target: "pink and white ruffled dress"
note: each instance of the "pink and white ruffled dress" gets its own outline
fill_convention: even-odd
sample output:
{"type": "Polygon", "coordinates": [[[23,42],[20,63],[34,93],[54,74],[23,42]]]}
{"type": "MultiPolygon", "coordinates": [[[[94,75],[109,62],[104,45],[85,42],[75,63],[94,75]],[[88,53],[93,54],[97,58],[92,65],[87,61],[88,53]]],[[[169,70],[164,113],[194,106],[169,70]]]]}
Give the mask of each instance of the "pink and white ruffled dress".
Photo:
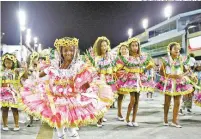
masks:
{"type": "Polygon", "coordinates": [[[13,71],[9,70],[4,70],[6,71],[1,72],[1,83],[7,84],[7,86],[3,87],[1,84],[0,91],[1,91],[0,94],[0,103],[1,107],[7,107],[18,108],[17,93],[12,83],[12,82],[16,81],[14,79],[15,73],[13,71]]]}
{"type": "MultiPolygon", "coordinates": [[[[187,77],[183,76],[185,77],[182,79],[173,79],[166,77],[161,76],[160,79],[160,80],[156,85],[156,89],[158,89],[161,93],[172,96],[184,95],[192,93],[193,89],[193,85],[191,85],[187,77]]],[[[172,66],[172,68],[171,69],[170,63],[171,63],[167,57],[161,59],[163,63],[165,66],[166,70],[166,74],[176,74],[177,72],[182,73],[183,73],[182,67],[188,64],[189,59],[186,57],[180,57],[180,61],[179,58],[177,59],[176,60],[172,66]]]]}
{"type": "Polygon", "coordinates": [[[60,69],[53,67],[47,67],[44,71],[47,75],[47,80],[38,80],[33,83],[27,81],[24,85],[24,88],[21,92],[21,105],[24,109],[28,113],[38,117],[43,121],[47,123],[52,127],[59,127],[63,126],[70,127],[77,127],[84,126],[90,124],[96,123],[104,114],[108,110],[109,106],[113,103],[113,99],[114,95],[110,87],[105,84],[105,82],[100,80],[94,68],[86,65],[80,61],[75,64],[69,69],[60,69]]]}

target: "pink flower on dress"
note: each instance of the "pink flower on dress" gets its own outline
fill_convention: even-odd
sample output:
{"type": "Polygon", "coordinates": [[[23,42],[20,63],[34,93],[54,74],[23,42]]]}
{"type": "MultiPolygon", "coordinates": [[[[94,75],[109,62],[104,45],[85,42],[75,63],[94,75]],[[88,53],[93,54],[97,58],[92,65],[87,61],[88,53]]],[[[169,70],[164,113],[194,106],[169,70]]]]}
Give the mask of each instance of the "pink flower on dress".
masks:
{"type": "Polygon", "coordinates": [[[24,91],[29,91],[30,90],[29,87],[24,87],[24,91]]]}
{"type": "Polygon", "coordinates": [[[57,89],[58,93],[62,94],[64,90],[63,86],[57,86],[57,89]]]}
{"type": "Polygon", "coordinates": [[[57,81],[61,79],[58,75],[57,77],[56,75],[55,80],[57,80],[57,81]]]}
{"type": "Polygon", "coordinates": [[[50,70],[48,74],[50,75],[48,76],[53,76],[55,74],[50,70]]]}

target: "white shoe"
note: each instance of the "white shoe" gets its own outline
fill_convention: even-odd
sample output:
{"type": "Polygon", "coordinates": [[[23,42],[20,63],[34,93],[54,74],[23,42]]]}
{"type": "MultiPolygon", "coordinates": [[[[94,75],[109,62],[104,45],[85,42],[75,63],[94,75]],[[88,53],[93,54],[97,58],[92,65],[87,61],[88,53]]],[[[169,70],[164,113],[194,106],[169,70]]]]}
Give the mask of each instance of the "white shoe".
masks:
{"type": "Polygon", "coordinates": [[[133,127],[133,126],[132,122],[126,122],[127,124],[127,126],[132,127],[133,127]]]}
{"type": "Polygon", "coordinates": [[[132,122],[133,126],[134,127],[138,127],[139,126],[137,122],[132,122]]]}
{"type": "Polygon", "coordinates": [[[163,125],[165,126],[169,126],[169,123],[165,123],[164,121],[163,125]]]}
{"type": "Polygon", "coordinates": [[[184,116],[185,114],[180,112],[178,113],[180,116],[184,116]]]}
{"type": "Polygon", "coordinates": [[[118,116],[118,118],[117,116],[118,121],[124,121],[125,120],[122,116],[122,118],[118,116]]]}
{"type": "Polygon", "coordinates": [[[20,127],[14,127],[13,131],[14,130],[15,131],[19,131],[20,129],[20,127]]]}
{"type": "Polygon", "coordinates": [[[67,131],[69,137],[77,137],[79,135],[77,131],[76,132],[75,128],[68,128],[67,131]]]}
{"type": "Polygon", "coordinates": [[[182,128],[182,126],[177,124],[172,123],[169,125],[177,128],[182,128]]]}
{"type": "Polygon", "coordinates": [[[23,123],[22,124],[26,123],[26,121],[20,120],[19,123],[23,123]]]}
{"type": "Polygon", "coordinates": [[[38,121],[41,120],[35,117],[33,119],[34,121],[38,121]]]}
{"type": "Polygon", "coordinates": [[[79,127],[75,127],[75,130],[79,131],[79,127]]]}
{"type": "Polygon", "coordinates": [[[28,115],[26,119],[28,121],[30,121],[30,117],[28,115]]]}
{"type": "Polygon", "coordinates": [[[59,139],[65,139],[65,135],[64,134],[60,136],[59,135],[59,139]]]}
{"type": "Polygon", "coordinates": [[[103,118],[103,122],[107,122],[107,119],[105,118],[103,118]]]}
{"type": "Polygon", "coordinates": [[[104,125],[101,124],[97,124],[97,127],[100,128],[104,125]]]}
{"type": "Polygon", "coordinates": [[[1,128],[4,130],[2,131],[9,131],[9,129],[10,128],[6,127],[1,128]]]}

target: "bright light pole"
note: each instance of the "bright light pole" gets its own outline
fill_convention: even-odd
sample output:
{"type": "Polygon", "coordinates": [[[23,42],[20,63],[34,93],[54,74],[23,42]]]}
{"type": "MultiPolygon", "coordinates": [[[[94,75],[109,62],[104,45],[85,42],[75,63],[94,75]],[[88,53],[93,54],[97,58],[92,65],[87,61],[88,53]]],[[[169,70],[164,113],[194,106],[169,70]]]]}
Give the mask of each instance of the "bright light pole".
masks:
{"type": "Polygon", "coordinates": [[[5,33],[3,33],[5,32],[1,33],[1,41],[3,37],[4,37],[5,33]]]}
{"type": "Polygon", "coordinates": [[[18,13],[18,17],[20,26],[20,39],[21,53],[21,61],[23,61],[23,56],[22,58],[23,53],[23,49],[22,38],[22,33],[25,29],[26,17],[25,12],[22,10],[21,9],[18,13]]]}
{"type": "Polygon", "coordinates": [[[42,45],[40,44],[39,43],[37,51],[40,52],[42,51],[42,45]]]}
{"type": "Polygon", "coordinates": [[[38,38],[36,37],[34,37],[34,50],[35,52],[37,45],[38,47],[37,42],[38,44],[38,38]]]}
{"type": "Polygon", "coordinates": [[[172,14],[172,7],[173,6],[169,5],[167,6],[166,6],[164,10],[164,14],[167,19],[169,19],[172,14]]]}
{"type": "Polygon", "coordinates": [[[26,40],[27,47],[28,45],[30,48],[31,36],[31,29],[27,29],[26,40]]]}
{"type": "Polygon", "coordinates": [[[133,34],[133,29],[131,28],[128,29],[128,34],[129,38],[131,38],[133,34]]]}
{"type": "Polygon", "coordinates": [[[148,28],[148,19],[146,17],[144,20],[143,18],[142,25],[145,30],[148,28]]]}
{"type": "Polygon", "coordinates": [[[34,43],[37,43],[38,42],[38,38],[36,37],[34,37],[34,43]]]}

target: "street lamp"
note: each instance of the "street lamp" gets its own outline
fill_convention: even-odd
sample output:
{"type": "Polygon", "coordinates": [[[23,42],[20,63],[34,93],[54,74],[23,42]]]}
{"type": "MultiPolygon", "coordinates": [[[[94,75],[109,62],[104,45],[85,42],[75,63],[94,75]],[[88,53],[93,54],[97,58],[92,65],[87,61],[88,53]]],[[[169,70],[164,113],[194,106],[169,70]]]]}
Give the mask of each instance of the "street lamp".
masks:
{"type": "Polygon", "coordinates": [[[25,25],[26,16],[24,11],[22,10],[20,10],[18,14],[20,21],[19,19],[20,25],[25,25]]]}
{"type": "Polygon", "coordinates": [[[31,29],[29,27],[27,30],[27,34],[31,34],[31,29]]]}
{"type": "Polygon", "coordinates": [[[27,29],[26,39],[26,43],[29,47],[30,46],[31,38],[31,29],[27,29]]]}
{"type": "Polygon", "coordinates": [[[42,45],[40,43],[38,46],[38,50],[36,51],[41,52],[42,50],[42,45]]]}
{"type": "Polygon", "coordinates": [[[169,5],[167,6],[166,6],[164,10],[164,14],[167,19],[169,19],[172,14],[172,7],[173,6],[169,5]]]}
{"type": "Polygon", "coordinates": [[[146,17],[144,20],[143,18],[142,25],[145,30],[148,28],[148,19],[146,17]]]}
{"type": "Polygon", "coordinates": [[[1,33],[1,41],[3,37],[4,37],[5,33],[3,33],[5,32],[1,33]]]}
{"type": "Polygon", "coordinates": [[[38,38],[36,37],[34,37],[34,52],[35,50],[38,45],[37,46],[38,40],[38,38]]]}
{"type": "Polygon", "coordinates": [[[131,28],[128,29],[128,34],[129,38],[131,38],[133,34],[133,29],[131,28]]]}
{"type": "Polygon", "coordinates": [[[21,61],[23,61],[23,56],[22,58],[23,52],[22,38],[22,33],[25,29],[26,16],[24,11],[22,10],[21,9],[18,13],[18,17],[20,26],[20,39],[21,53],[21,61]]]}
{"type": "Polygon", "coordinates": [[[38,38],[36,37],[34,37],[34,43],[37,43],[38,42],[38,38]]]}

